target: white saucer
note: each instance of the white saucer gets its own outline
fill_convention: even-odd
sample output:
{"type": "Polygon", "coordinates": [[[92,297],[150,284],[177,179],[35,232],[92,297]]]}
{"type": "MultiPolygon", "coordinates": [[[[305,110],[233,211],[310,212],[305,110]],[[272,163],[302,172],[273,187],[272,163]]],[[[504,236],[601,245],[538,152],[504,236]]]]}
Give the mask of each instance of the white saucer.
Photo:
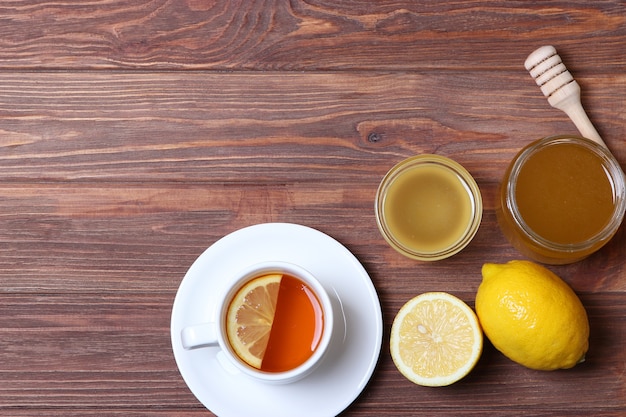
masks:
{"type": "Polygon", "coordinates": [[[356,258],[343,245],[324,233],[301,225],[282,223],[265,223],[241,229],[222,238],[209,247],[192,265],[183,279],[173,305],[171,324],[171,339],[175,358],[182,377],[196,398],[213,413],[221,417],[259,416],[276,417],[313,417],[336,416],[351,404],[364,389],[376,366],[381,349],[383,328],[381,307],[376,291],[366,271],[356,258]],[[247,265],[272,260],[296,263],[316,276],[328,291],[336,311],[344,314],[336,314],[335,327],[337,332],[322,363],[312,374],[294,383],[283,385],[271,385],[255,381],[241,374],[230,373],[218,361],[218,348],[183,349],[180,335],[183,327],[212,320],[216,294],[220,291],[223,281],[247,265]]]}

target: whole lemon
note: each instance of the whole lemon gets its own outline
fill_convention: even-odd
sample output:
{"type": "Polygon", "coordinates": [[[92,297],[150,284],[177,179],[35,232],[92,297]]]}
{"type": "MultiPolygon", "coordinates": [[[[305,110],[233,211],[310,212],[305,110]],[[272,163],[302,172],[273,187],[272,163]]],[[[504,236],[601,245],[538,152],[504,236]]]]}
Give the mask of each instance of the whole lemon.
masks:
{"type": "Polygon", "coordinates": [[[494,346],[508,358],[531,369],[544,370],[564,369],[569,368],[584,360],[584,356],[588,349],[589,326],[586,312],[580,300],[571,288],[562,279],[546,268],[530,261],[511,261],[505,264],[485,263],[482,268],[483,280],[478,289],[475,302],[476,312],[484,332],[494,346]]]}

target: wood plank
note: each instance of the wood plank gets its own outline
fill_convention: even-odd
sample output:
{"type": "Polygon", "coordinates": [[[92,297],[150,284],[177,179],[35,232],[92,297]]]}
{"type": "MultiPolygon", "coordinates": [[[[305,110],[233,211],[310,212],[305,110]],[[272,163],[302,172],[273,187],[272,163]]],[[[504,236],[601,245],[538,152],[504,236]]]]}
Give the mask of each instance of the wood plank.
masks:
{"type": "MultiPolygon", "coordinates": [[[[304,224],[329,234],[347,246],[368,268],[376,285],[383,292],[392,291],[406,299],[413,292],[446,288],[452,291],[473,291],[479,286],[481,262],[495,262],[521,257],[504,238],[498,228],[494,210],[498,184],[481,182],[485,204],[483,221],[478,233],[468,248],[444,263],[426,263],[415,269],[415,262],[398,254],[389,247],[377,230],[373,206],[377,182],[359,184],[336,180],[330,188],[325,184],[287,184],[274,188],[213,185],[151,186],[47,185],[36,187],[0,186],[0,246],[4,255],[0,259],[0,292],[85,293],[134,293],[175,292],[188,267],[200,253],[219,238],[242,227],[258,223],[278,221],[304,224]],[[394,282],[384,278],[390,269],[394,274],[394,282]]],[[[584,292],[625,291],[622,280],[626,263],[621,251],[626,241],[626,232],[623,227],[605,249],[574,265],[554,267],[576,290],[584,292]]]]}
{"type": "Polygon", "coordinates": [[[17,2],[4,2],[0,7],[0,69],[100,69],[123,68],[146,69],[279,70],[381,70],[410,71],[430,68],[475,69],[518,69],[520,58],[547,41],[556,44],[575,70],[589,73],[622,71],[626,57],[613,52],[624,50],[626,29],[625,5],[619,0],[587,1],[581,0],[513,3],[509,2],[397,1],[391,2],[265,1],[139,1],[103,0],[87,3],[28,0],[17,2]]]}
{"type": "MultiPolygon", "coordinates": [[[[0,74],[0,156],[4,182],[50,181],[185,182],[281,183],[293,181],[318,182],[340,177],[354,181],[377,181],[390,166],[407,156],[420,153],[439,153],[460,161],[481,180],[497,181],[512,157],[520,148],[536,138],[559,133],[578,133],[564,113],[550,107],[528,74],[521,72],[477,72],[467,76],[453,73],[381,74],[280,74],[79,73],[0,74]]],[[[626,102],[626,76],[622,73],[610,76],[596,75],[581,81],[585,90],[584,102],[595,125],[620,161],[626,161],[626,115],[622,110],[626,102]]]]}
{"type": "MultiPolygon", "coordinates": [[[[0,393],[0,409],[5,416],[20,408],[51,415],[80,410],[108,410],[113,415],[129,410],[137,413],[152,410],[175,409],[179,412],[194,411],[199,406],[178,375],[171,351],[168,325],[171,299],[168,295],[127,296],[87,294],[54,295],[2,294],[0,298],[0,351],[4,352],[0,378],[4,383],[0,393]]],[[[356,416],[376,409],[394,415],[408,415],[418,409],[438,416],[468,411],[476,415],[487,410],[484,404],[492,404],[504,414],[523,410],[539,415],[547,410],[600,413],[626,409],[626,388],[617,383],[623,371],[623,337],[626,332],[626,301],[621,293],[596,293],[581,297],[589,313],[591,328],[590,349],[585,363],[567,371],[541,372],[525,369],[505,358],[488,344],[474,372],[461,383],[442,389],[419,387],[400,377],[388,354],[383,354],[374,378],[363,394],[363,399],[351,408],[356,416]],[[501,404],[500,399],[515,391],[516,404],[501,404]],[[578,394],[575,400],[568,394],[573,391],[578,394]]],[[[386,328],[391,325],[395,306],[383,302],[386,328]]],[[[471,293],[460,293],[463,298],[471,297],[471,293]]],[[[385,339],[383,353],[389,346],[385,339]]]]}
{"type": "MultiPolygon", "coordinates": [[[[205,409],[187,410],[183,411],[175,408],[155,409],[147,411],[139,411],[131,409],[117,408],[118,409],[98,410],[54,410],[48,409],[37,411],[11,410],[11,417],[39,417],[44,414],[49,417],[82,417],[96,416],[100,417],[109,416],[151,417],[160,417],[164,416],[173,417],[208,417],[214,415],[205,409]]],[[[456,417],[460,415],[474,417],[480,417],[493,413],[493,409],[484,409],[478,410],[455,409],[451,410],[433,409],[407,410],[393,416],[407,417],[416,416],[416,412],[422,412],[429,416],[442,417],[456,417]]],[[[522,414],[529,417],[542,417],[548,415],[558,415],[563,410],[541,411],[521,409],[497,410],[499,417],[517,417],[522,414]]],[[[593,409],[593,417],[623,417],[623,410],[601,410],[593,409]]],[[[341,413],[340,416],[370,416],[372,411],[362,410],[341,413]]],[[[577,417],[589,416],[589,410],[567,410],[568,416],[577,417]]]]}

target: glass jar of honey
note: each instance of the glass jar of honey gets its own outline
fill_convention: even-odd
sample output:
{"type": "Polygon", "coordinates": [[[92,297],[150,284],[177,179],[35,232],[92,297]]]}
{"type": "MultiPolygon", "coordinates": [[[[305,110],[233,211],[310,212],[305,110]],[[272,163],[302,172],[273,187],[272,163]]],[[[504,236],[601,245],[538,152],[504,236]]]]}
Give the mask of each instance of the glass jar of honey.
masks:
{"type": "Polygon", "coordinates": [[[606,148],[585,138],[573,136],[552,136],[535,141],[520,151],[508,167],[501,185],[499,206],[497,210],[498,220],[504,234],[519,251],[533,260],[550,264],[564,264],[576,262],[597,251],[611,239],[620,226],[626,209],[625,180],[624,174],[618,162],[606,148]]]}

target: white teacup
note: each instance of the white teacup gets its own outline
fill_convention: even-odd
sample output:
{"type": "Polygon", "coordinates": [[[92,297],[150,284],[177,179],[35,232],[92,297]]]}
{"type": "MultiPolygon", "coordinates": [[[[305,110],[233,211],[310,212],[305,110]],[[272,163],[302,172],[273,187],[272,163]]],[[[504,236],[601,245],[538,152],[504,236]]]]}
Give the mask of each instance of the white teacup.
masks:
{"type": "Polygon", "coordinates": [[[227,368],[236,370],[259,381],[278,384],[294,382],[308,375],[318,366],[326,352],[331,340],[334,318],[332,304],[327,292],[318,280],[310,273],[297,265],[283,262],[267,262],[247,267],[229,280],[217,300],[215,322],[195,324],[182,329],[181,340],[184,349],[193,349],[214,346],[219,347],[223,365],[227,368]],[[227,324],[234,319],[228,317],[231,302],[236,298],[239,291],[251,281],[269,274],[283,274],[278,300],[284,300],[278,304],[274,321],[275,330],[270,339],[266,355],[276,359],[263,361],[276,362],[267,369],[263,365],[259,368],[252,366],[239,356],[229,340],[227,324]],[[302,361],[294,358],[305,358],[301,351],[298,356],[291,355],[291,351],[301,350],[293,345],[302,345],[298,341],[307,340],[312,337],[310,356],[302,361]],[[318,320],[314,323],[309,323],[310,311],[314,311],[318,320]],[[298,310],[307,311],[304,319],[296,319],[298,310]],[[295,333],[294,328],[300,329],[305,328],[305,336],[295,333]],[[280,352],[284,348],[286,353],[272,355],[268,352],[280,352]],[[298,307],[305,302],[310,302],[311,306],[298,307]],[[284,320],[291,322],[284,326],[278,324],[284,320]],[[295,310],[290,312],[292,303],[295,310]],[[294,300],[304,300],[302,304],[294,300]]]}

